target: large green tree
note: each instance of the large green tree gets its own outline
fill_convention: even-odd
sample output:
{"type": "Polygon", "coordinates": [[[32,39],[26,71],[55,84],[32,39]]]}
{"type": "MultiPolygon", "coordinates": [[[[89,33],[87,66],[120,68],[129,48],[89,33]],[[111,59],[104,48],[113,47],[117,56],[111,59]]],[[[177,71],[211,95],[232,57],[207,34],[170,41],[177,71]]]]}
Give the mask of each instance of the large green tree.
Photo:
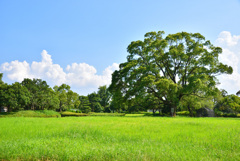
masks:
{"type": "Polygon", "coordinates": [[[49,100],[51,92],[51,89],[47,83],[47,82],[40,79],[33,79],[25,78],[21,83],[21,85],[27,89],[30,94],[30,100],[27,106],[27,107],[32,109],[33,110],[39,110],[48,109],[48,104],[50,100],[49,100]]]}
{"type": "Polygon", "coordinates": [[[3,74],[1,72],[0,75],[0,106],[7,106],[9,111],[22,109],[26,108],[26,107],[30,101],[30,96],[31,96],[27,88],[21,85],[20,83],[16,82],[11,85],[9,85],[3,82],[2,79],[3,74]]]}
{"type": "Polygon", "coordinates": [[[12,105],[12,109],[15,110],[23,109],[27,108],[27,106],[30,101],[31,94],[29,92],[26,87],[22,86],[20,83],[16,82],[11,85],[8,85],[9,89],[8,87],[8,92],[7,92],[10,97],[8,101],[10,105],[11,104],[12,105]]]}
{"type": "Polygon", "coordinates": [[[175,115],[177,107],[182,97],[187,96],[192,96],[203,97],[213,95],[216,90],[216,85],[218,81],[216,77],[220,74],[232,74],[232,68],[219,62],[218,57],[222,52],[222,48],[213,46],[210,42],[205,40],[205,37],[198,33],[193,34],[191,33],[183,32],[167,35],[164,39],[162,30],[158,32],[152,32],[146,33],[143,41],[140,40],[131,42],[127,49],[129,53],[127,57],[127,62],[120,64],[120,69],[114,72],[112,78],[112,83],[110,86],[111,92],[117,91],[121,90],[121,95],[127,100],[138,97],[143,97],[136,94],[140,91],[145,91],[145,95],[149,97],[154,97],[159,100],[159,106],[163,105],[168,108],[172,115],[175,115]]]}

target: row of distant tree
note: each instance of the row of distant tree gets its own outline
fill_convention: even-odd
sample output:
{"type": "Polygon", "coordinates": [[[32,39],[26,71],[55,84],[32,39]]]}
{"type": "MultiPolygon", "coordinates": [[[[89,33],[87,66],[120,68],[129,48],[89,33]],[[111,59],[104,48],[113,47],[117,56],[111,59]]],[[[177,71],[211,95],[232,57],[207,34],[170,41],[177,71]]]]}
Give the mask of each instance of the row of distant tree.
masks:
{"type": "Polygon", "coordinates": [[[47,83],[47,82],[40,79],[31,79],[25,78],[21,83],[17,82],[10,85],[2,81],[3,74],[1,72],[0,77],[0,106],[8,107],[8,111],[27,110],[55,110],[60,111],[67,110],[76,109],[82,112],[108,112],[116,110],[110,107],[110,102],[111,96],[106,86],[101,86],[97,92],[92,93],[87,96],[83,96],[76,93],[72,91],[69,85],[63,84],[59,86],[54,86],[52,89],[47,83]]]}
{"type": "MultiPolygon", "coordinates": [[[[52,89],[47,83],[47,82],[40,79],[31,79],[25,78],[21,83],[17,82],[10,85],[2,81],[3,74],[0,74],[0,106],[8,107],[8,111],[29,110],[55,110],[57,111],[74,110],[85,113],[92,112],[118,112],[125,111],[130,112],[145,111],[150,109],[154,112],[161,109],[162,113],[169,113],[168,107],[163,106],[159,106],[153,101],[148,97],[140,99],[137,97],[128,100],[124,100],[124,98],[111,94],[109,90],[106,86],[100,86],[97,92],[94,92],[86,96],[80,95],[72,91],[69,85],[63,84],[60,86],[54,86],[52,89]]],[[[186,97],[181,100],[177,110],[180,111],[189,111],[192,116],[197,109],[204,107],[213,108],[218,111],[229,113],[240,113],[240,98],[235,95],[227,95],[227,92],[224,90],[218,90],[217,94],[213,96],[202,98],[196,96],[192,96],[186,97]]]]}

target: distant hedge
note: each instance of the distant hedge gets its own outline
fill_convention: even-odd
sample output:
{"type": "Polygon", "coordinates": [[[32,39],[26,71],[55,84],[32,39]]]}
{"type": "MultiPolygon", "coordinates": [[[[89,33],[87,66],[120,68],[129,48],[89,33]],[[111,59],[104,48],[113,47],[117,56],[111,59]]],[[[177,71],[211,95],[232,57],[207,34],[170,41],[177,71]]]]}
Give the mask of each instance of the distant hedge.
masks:
{"type": "Polygon", "coordinates": [[[61,115],[63,117],[76,116],[74,117],[88,116],[90,116],[88,114],[84,113],[78,113],[66,111],[64,112],[62,112],[61,115]]]}

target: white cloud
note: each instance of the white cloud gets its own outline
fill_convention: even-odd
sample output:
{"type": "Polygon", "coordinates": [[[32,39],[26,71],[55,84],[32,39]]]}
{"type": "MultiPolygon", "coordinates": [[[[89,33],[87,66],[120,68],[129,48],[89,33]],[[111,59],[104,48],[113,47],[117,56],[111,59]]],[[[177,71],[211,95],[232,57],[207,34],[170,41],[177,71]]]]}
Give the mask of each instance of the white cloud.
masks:
{"type": "Polygon", "coordinates": [[[16,60],[9,63],[7,62],[2,64],[0,69],[1,69],[2,72],[7,73],[7,76],[10,80],[21,81],[25,78],[27,77],[28,78],[33,78],[33,77],[30,73],[30,69],[29,65],[26,61],[22,62],[20,62],[17,60],[16,60]]]}
{"type": "Polygon", "coordinates": [[[64,83],[68,84],[74,89],[81,94],[87,94],[97,90],[98,87],[104,85],[109,85],[111,82],[111,75],[114,71],[118,69],[118,64],[114,63],[110,66],[109,66],[103,71],[101,75],[98,75],[95,67],[85,63],[72,63],[70,66],[69,64],[64,72],[63,68],[58,64],[53,64],[52,60],[51,55],[49,55],[45,49],[41,52],[42,60],[38,62],[33,61],[31,65],[25,61],[21,62],[16,60],[9,63],[8,62],[4,63],[0,66],[0,70],[6,77],[12,81],[17,81],[21,82],[25,78],[39,78],[47,81],[51,85],[60,85],[64,83]]]}
{"type": "Polygon", "coordinates": [[[234,46],[238,44],[240,39],[240,35],[236,36],[237,35],[231,35],[231,33],[227,31],[224,31],[220,33],[216,42],[221,45],[228,46],[230,46],[228,47],[234,46]]]}
{"type": "Polygon", "coordinates": [[[240,90],[240,72],[239,74],[240,68],[240,35],[236,36],[237,35],[232,35],[231,33],[227,31],[224,31],[220,33],[218,38],[216,41],[216,45],[222,47],[223,51],[224,52],[220,55],[219,60],[225,64],[232,66],[233,70],[233,74],[231,75],[223,75],[219,76],[219,81],[220,79],[221,85],[218,87],[224,89],[226,89],[227,90],[229,94],[236,94],[237,91],[240,90]]]}

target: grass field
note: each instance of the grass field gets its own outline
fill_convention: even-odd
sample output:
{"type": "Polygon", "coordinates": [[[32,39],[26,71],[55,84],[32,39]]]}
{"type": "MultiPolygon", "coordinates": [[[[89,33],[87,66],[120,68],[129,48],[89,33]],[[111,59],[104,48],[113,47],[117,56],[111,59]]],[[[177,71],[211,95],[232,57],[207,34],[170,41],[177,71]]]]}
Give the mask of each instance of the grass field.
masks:
{"type": "Polygon", "coordinates": [[[4,113],[0,113],[0,118],[3,117],[46,117],[44,118],[49,117],[61,117],[61,114],[55,111],[49,110],[34,110],[36,111],[28,110],[24,110],[26,111],[10,112],[4,113]]]}
{"type": "Polygon", "coordinates": [[[99,116],[79,117],[47,118],[28,118],[22,117],[16,118],[12,117],[8,118],[0,118],[0,159],[7,160],[240,160],[240,119],[236,118],[192,118],[178,117],[174,118],[162,117],[132,117],[133,115],[129,115],[130,117],[97,117],[99,116]]]}

